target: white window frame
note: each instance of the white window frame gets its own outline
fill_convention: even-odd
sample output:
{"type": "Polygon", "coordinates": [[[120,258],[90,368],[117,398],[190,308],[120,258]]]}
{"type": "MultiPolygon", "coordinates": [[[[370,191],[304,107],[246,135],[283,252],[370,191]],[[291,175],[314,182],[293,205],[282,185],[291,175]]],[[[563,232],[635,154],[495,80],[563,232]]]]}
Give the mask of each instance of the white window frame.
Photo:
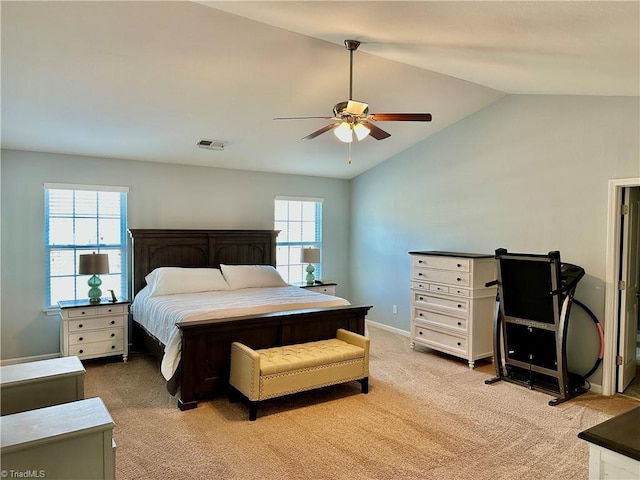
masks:
{"type": "Polygon", "coordinates": [[[316,279],[322,279],[322,259],[323,237],[322,233],[323,215],[323,198],[290,196],[276,196],[274,200],[274,228],[281,231],[276,240],[277,254],[276,268],[287,283],[300,283],[305,281],[307,264],[300,262],[300,249],[307,247],[320,248],[320,263],[314,265],[315,269],[314,275],[316,279]],[[314,227],[313,238],[302,238],[302,231],[296,231],[294,235],[288,235],[287,229],[293,227],[303,229],[302,222],[308,222],[307,218],[297,219],[291,219],[288,212],[286,220],[277,217],[277,201],[296,202],[307,202],[314,203],[314,227]],[[293,241],[291,236],[301,237],[293,241]]]}
{"type": "Polygon", "coordinates": [[[109,277],[107,284],[112,286],[116,295],[124,298],[128,297],[129,272],[128,257],[127,214],[127,200],[129,188],[121,186],[87,185],[78,184],[44,183],[44,203],[45,213],[44,217],[45,277],[45,303],[48,309],[57,307],[57,300],[83,300],[88,298],[87,275],[77,275],[77,264],[80,254],[91,253],[106,253],[115,252],[120,258],[120,271],[114,271],[116,262],[110,261],[110,273],[102,276],[103,282],[102,289],[104,298],[109,296],[105,289],[105,276],[109,277]],[[51,244],[50,235],[50,218],[67,218],[71,220],[71,228],[75,230],[78,219],[96,218],[96,228],[100,229],[98,219],[111,218],[100,215],[98,209],[92,214],[76,214],[75,209],[77,205],[73,199],[74,210],[71,214],[51,215],[49,197],[51,190],[59,190],[93,192],[110,192],[121,193],[118,218],[120,226],[119,239],[118,243],[100,243],[98,234],[96,243],[88,244],[51,244]],[[72,272],[52,276],[51,267],[51,256],[53,252],[62,252],[73,251],[73,264],[72,272]],[[73,278],[73,288],[69,287],[68,297],[62,298],[52,298],[51,278],[62,277],[73,278]]]}

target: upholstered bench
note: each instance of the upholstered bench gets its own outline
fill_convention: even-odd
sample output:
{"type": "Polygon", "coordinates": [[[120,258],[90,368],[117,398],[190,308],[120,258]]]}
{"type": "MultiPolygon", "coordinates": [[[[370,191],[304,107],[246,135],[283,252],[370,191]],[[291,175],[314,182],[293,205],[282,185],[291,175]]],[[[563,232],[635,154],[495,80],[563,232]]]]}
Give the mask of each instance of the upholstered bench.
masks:
{"type": "Polygon", "coordinates": [[[369,338],[343,329],[337,329],[336,338],[300,344],[283,346],[258,350],[254,350],[241,343],[235,342],[231,346],[230,400],[234,402],[239,392],[249,404],[249,420],[256,420],[258,404],[263,400],[326,386],[353,381],[360,381],[363,394],[368,392],[369,356],[369,338]]]}

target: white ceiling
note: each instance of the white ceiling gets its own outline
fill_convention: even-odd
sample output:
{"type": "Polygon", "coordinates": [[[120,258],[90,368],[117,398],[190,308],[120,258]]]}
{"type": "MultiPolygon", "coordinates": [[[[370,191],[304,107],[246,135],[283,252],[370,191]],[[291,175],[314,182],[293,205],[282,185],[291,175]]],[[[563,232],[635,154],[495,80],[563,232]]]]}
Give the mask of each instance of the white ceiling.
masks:
{"type": "Polygon", "coordinates": [[[393,1],[318,2],[314,1],[152,2],[1,2],[2,40],[2,148],[6,148],[342,178],[351,178],[508,94],[640,95],[640,1],[549,1],[523,2],[393,1]],[[353,164],[347,164],[348,148],[329,132],[310,141],[300,139],[328,122],[317,119],[273,121],[278,116],[330,116],[333,105],[348,98],[349,56],[342,42],[349,37],[363,42],[354,56],[353,98],[368,102],[371,112],[430,112],[433,122],[378,122],[392,137],[379,141],[369,138],[352,146],[353,164]],[[195,144],[202,138],[227,142],[223,152],[198,149],[195,144]]]}

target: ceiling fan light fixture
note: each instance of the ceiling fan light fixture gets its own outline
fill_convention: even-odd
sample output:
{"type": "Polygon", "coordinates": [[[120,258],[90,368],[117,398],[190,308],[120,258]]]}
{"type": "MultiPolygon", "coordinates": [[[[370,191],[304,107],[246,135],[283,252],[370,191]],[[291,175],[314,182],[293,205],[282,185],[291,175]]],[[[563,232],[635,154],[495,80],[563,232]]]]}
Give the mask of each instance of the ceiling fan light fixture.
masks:
{"type": "Polygon", "coordinates": [[[334,133],[337,138],[341,141],[345,143],[351,143],[353,140],[353,131],[351,126],[347,121],[343,121],[338,127],[334,129],[334,133]]]}
{"type": "Polygon", "coordinates": [[[360,123],[358,123],[354,126],[353,130],[356,136],[358,141],[362,141],[363,140],[369,135],[370,131],[370,129],[366,126],[360,123]]]}

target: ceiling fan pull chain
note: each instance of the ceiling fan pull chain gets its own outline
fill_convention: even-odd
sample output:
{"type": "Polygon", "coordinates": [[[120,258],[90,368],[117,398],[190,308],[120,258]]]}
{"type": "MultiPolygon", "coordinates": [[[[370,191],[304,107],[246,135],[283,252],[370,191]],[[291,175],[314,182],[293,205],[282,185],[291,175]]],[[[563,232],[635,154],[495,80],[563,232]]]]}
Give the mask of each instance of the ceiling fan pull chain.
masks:
{"type": "Polygon", "coordinates": [[[351,164],[352,162],[351,153],[351,149],[352,145],[350,142],[348,145],[348,164],[351,164]]]}

